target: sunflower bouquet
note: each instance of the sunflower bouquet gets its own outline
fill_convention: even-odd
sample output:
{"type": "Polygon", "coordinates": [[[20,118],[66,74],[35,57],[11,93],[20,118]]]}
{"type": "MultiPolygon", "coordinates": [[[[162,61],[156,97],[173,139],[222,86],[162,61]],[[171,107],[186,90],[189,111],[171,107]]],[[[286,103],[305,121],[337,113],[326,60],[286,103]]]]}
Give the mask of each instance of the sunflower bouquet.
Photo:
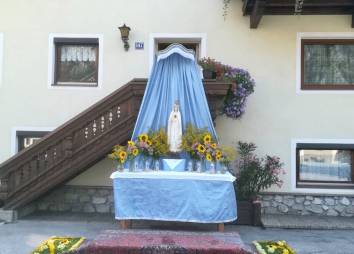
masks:
{"type": "Polygon", "coordinates": [[[140,152],[142,156],[146,157],[153,156],[153,151],[154,153],[153,146],[151,139],[147,133],[144,133],[139,135],[137,141],[136,140],[136,145],[140,152]]]}
{"type": "Polygon", "coordinates": [[[169,148],[167,140],[167,135],[164,129],[162,128],[155,132],[151,131],[150,131],[148,135],[150,140],[151,140],[152,145],[152,157],[156,160],[160,159],[162,157],[167,155],[169,151],[169,148]]]}
{"type": "Polygon", "coordinates": [[[117,162],[118,164],[118,170],[121,171],[123,170],[123,166],[127,159],[127,153],[126,148],[125,146],[117,145],[113,148],[113,149],[111,153],[108,156],[108,158],[113,160],[117,162]]]}

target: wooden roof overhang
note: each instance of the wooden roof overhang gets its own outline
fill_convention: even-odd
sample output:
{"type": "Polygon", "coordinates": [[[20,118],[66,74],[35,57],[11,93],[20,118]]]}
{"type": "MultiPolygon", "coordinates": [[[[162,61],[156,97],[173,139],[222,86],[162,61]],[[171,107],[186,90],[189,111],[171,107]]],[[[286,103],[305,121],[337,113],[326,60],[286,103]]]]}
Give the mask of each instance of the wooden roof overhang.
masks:
{"type": "Polygon", "coordinates": [[[354,0],[243,0],[243,16],[250,16],[250,28],[257,28],[260,22],[263,15],[352,15],[352,23],[351,25],[354,29],[354,0]]]}

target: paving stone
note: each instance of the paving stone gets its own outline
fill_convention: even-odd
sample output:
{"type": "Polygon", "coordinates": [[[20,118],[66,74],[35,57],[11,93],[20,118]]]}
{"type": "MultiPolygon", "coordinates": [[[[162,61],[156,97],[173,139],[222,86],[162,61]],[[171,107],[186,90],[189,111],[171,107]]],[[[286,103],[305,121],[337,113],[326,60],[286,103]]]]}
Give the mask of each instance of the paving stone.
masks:
{"type": "Polygon", "coordinates": [[[339,212],[341,212],[339,213],[343,212],[345,207],[341,205],[337,205],[333,207],[335,208],[334,209],[339,212]]]}
{"type": "Polygon", "coordinates": [[[311,203],[311,201],[307,200],[304,202],[304,205],[310,205],[311,203]]]}
{"type": "Polygon", "coordinates": [[[327,212],[327,215],[330,216],[338,216],[339,213],[333,209],[329,209],[327,212]]]}
{"type": "Polygon", "coordinates": [[[307,210],[314,213],[319,214],[321,214],[323,211],[321,206],[319,205],[311,204],[310,206],[306,207],[307,210]]]}
{"type": "Polygon", "coordinates": [[[91,204],[85,204],[83,210],[84,212],[91,213],[95,212],[95,209],[93,205],[91,204]]]}
{"type": "Polygon", "coordinates": [[[283,203],[288,206],[292,206],[295,202],[294,199],[288,198],[284,198],[283,203]]]}
{"type": "Polygon", "coordinates": [[[314,199],[313,196],[308,196],[308,195],[304,198],[307,200],[311,200],[312,201],[314,199]]]}
{"type": "Polygon", "coordinates": [[[268,201],[262,201],[261,203],[262,207],[269,207],[270,206],[270,202],[268,201]]]}
{"type": "Polygon", "coordinates": [[[273,196],[269,195],[264,195],[263,197],[262,195],[262,200],[267,201],[269,201],[273,199],[273,196]]]}
{"type": "Polygon", "coordinates": [[[98,195],[104,196],[108,196],[111,192],[109,190],[105,189],[101,189],[97,190],[98,195]]]}
{"type": "Polygon", "coordinates": [[[65,201],[72,202],[72,203],[77,201],[78,199],[78,194],[74,193],[66,193],[65,196],[65,201]]]}
{"type": "Polygon", "coordinates": [[[351,214],[349,215],[354,215],[354,207],[352,206],[350,207],[348,207],[345,209],[346,213],[351,214]]]}
{"type": "Polygon", "coordinates": [[[57,210],[60,211],[69,211],[71,210],[71,206],[68,204],[64,203],[60,203],[58,204],[57,205],[57,210]]]}
{"type": "Polygon", "coordinates": [[[104,204],[106,202],[107,198],[105,197],[93,197],[92,199],[92,203],[95,204],[104,204]]]}
{"type": "Polygon", "coordinates": [[[276,195],[274,199],[276,202],[282,202],[283,201],[283,197],[279,195],[276,195]]]}
{"type": "Polygon", "coordinates": [[[278,210],[282,213],[286,213],[290,210],[289,209],[286,205],[282,204],[281,203],[278,207],[278,210]]]}
{"type": "Polygon", "coordinates": [[[340,203],[346,206],[350,205],[350,202],[348,198],[344,197],[340,200],[340,203]]]}
{"type": "Polygon", "coordinates": [[[305,197],[301,196],[299,196],[295,198],[295,202],[298,203],[303,203],[305,201],[305,197]]]}
{"type": "Polygon", "coordinates": [[[325,200],[325,204],[332,206],[335,205],[335,200],[336,199],[327,197],[323,200],[325,200]]]}
{"type": "Polygon", "coordinates": [[[96,211],[99,213],[109,213],[110,211],[110,205],[102,204],[98,205],[96,205],[96,211]]]}
{"type": "Polygon", "coordinates": [[[80,203],[82,203],[89,202],[91,199],[89,195],[87,194],[83,194],[85,195],[80,196],[79,201],[80,199],[80,203]]]}
{"type": "Polygon", "coordinates": [[[291,207],[291,208],[295,210],[303,210],[304,208],[303,204],[296,204],[291,207]]]}
{"type": "Polygon", "coordinates": [[[322,200],[321,199],[316,197],[317,198],[313,198],[315,199],[311,202],[314,204],[318,204],[316,205],[322,204],[322,200]]]}

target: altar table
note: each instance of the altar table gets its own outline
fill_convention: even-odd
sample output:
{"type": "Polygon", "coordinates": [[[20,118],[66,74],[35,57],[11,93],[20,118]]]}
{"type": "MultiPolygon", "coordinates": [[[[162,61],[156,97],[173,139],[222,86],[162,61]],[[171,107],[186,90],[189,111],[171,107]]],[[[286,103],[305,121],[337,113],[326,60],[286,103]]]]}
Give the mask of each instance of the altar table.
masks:
{"type": "Polygon", "coordinates": [[[111,177],[113,181],[115,208],[115,218],[122,221],[133,220],[147,220],[170,221],[205,223],[221,223],[235,221],[237,217],[236,199],[233,184],[236,178],[229,173],[223,174],[216,174],[189,172],[157,171],[151,171],[149,172],[116,172],[112,173],[111,177]]]}

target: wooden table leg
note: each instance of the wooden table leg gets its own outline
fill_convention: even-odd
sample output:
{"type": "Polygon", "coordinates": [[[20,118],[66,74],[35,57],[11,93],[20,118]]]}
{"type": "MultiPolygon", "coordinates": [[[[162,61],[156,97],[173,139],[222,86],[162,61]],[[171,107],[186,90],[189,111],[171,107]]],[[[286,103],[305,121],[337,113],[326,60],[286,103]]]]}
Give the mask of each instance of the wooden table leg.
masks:
{"type": "Polygon", "coordinates": [[[219,232],[224,232],[224,223],[219,223],[218,225],[217,223],[217,228],[219,232]]]}
{"type": "Polygon", "coordinates": [[[129,220],[120,220],[120,224],[122,229],[130,229],[131,227],[131,221],[129,220]]]}

